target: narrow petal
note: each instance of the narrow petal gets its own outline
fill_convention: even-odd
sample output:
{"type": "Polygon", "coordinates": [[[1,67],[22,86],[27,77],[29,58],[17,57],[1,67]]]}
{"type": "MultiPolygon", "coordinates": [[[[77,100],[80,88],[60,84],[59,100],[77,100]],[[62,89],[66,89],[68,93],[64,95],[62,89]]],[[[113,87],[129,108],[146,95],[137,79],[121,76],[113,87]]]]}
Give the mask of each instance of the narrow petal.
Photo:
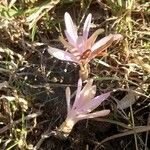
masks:
{"type": "Polygon", "coordinates": [[[79,63],[79,62],[76,57],[75,57],[70,53],[56,48],[50,47],[48,49],[49,54],[50,54],[55,57],[61,60],[68,61],[72,62],[79,63]]]}
{"type": "Polygon", "coordinates": [[[67,86],[65,93],[66,91],[66,96],[67,108],[67,114],[69,114],[71,109],[70,104],[70,97],[71,99],[70,94],[71,96],[70,92],[70,88],[68,87],[67,86]]]}
{"type": "Polygon", "coordinates": [[[82,106],[83,108],[85,104],[86,106],[86,102],[87,103],[95,96],[96,92],[96,86],[95,85],[86,90],[80,93],[80,99],[77,106],[76,105],[77,110],[78,108],[80,112],[80,109],[82,114],[82,106]]]}
{"type": "Polygon", "coordinates": [[[94,44],[91,49],[92,51],[92,52],[88,60],[88,62],[92,59],[96,57],[97,56],[98,56],[104,52],[104,50],[105,50],[112,45],[113,42],[115,41],[119,42],[118,41],[123,39],[123,36],[120,34],[112,34],[114,35],[111,34],[103,38],[94,44]]]}
{"type": "Polygon", "coordinates": [[[67,37],[69,41],[71,37],[71,39],[73,42],[74,43],[70,43],[74,45],[76,42],[78,36],[77,35],[77,30],[74,25],[71,17],[69,13],[66,12],[64,16],[65,23],[67,32],[69,36],[70,37],[67,37]]]}
{"type": "Polygon", "coordinates": [[[73,47],[76,47],[76,40],[74,40],[74,38],[69,34],[67,30],[64,31],[68,41],[73,47]]]}
{"type": "Polygon", "coordinates": [[[110,96],[110,92],[107,93],[103,94],[102,94],[96,97],[90,101],[85,104],[81,109],[84,113],[87,113],[92,111],[96,108],[105,100],[110,96]]]}
{"type": "Polygon", "coordinates": [[[78,104],[78,101],[80,97],[80,93],[82,88],[82,82],[81,77],[78,81],[77,90],[75,99],[72,109],[75,109],[78,104]]]}
{"type": "MultiPolygon", "coordinates": [[[[89,79],[87,83],[82,90],[81,89],[79,95],[78,99],[79,99],[77,103],[74,103],[74,105],[73,110],[75,108],[80,109],[81,105],[85,102],[83,101],[86,101],[87,97],[90,98],[93,94],[94,96],[93,91],[91,96],[88,96],[91,94],[88,94],[92,91],[90,91],[93,87],[92,88],[93,79],[90,79],[90,81],[89,79]]],[[[93,95],[92,99],[94,97],[93,95]]],[[[96,90],[95,87],[94,89],[96,90]]]]}
{"type": "Polygon", "coordinates": [[[83,51],[86,50],[85,47],[85,41],[83,37],[81,36],[80,35],[77,39],[77,40],[76,44],[78,49],[80,52],[81,53],[85,52],[83,51]]]}
{"type": "Polygon", "coordinates": [[[98,36],[99,35],[105,31],[102,29],[97,29],[90,37],[87,41],[87,46],[86,44],[87,49],[91,49],[91,48],[98,36]]]}
{"type": "Polygon", "coordinates": [[[96,85],[92,86],[93,82],[93,79],[89,79],[87,83],[84,87],[80,93],[80,99],[78,103],[78,107],[77,108],[79,109],[85,104],[89,101],[95,96],[96,90],[96,86],[94,86],[96,85]]]}
{"type": "Polygon", "coordinates": [[[101,110],[103,111],[99,111],[87,114],[83,115],[79,115],[78,118],[79,119],[81,120],[86,119],[92,118],[101,117],[108,115],[110,112],[110,110],[101,110]]]}
{"type": "Polygon", "coordinates": [[[91,55],[90,56],[87,61],[88,62],[97,56],[98,56],[103,53],[105,54],[104,51],[105,50],[109,47],[110,47],[113,42],[113,36],[111,35],[108,36],[103,38],[94,44],[91,49],[92,51],[91,55]]]}
{"type": "Polygon", "coordinates": [[[89,14],[86,19],[84,24],[83,31],[83,36],[86,41],[88,37],[88,36],[91,23],[92,16],[93,15],[89,14]]]}
{"type": "MultiPolygon", "coordinates": [[[[94,51],[97,49],[102,48],[100,47],[104,46],[108,45],[109,40],[110,42],[111,40],[111,44],[109,44],[109,46],[111,45],[113,41],[113,35],[111,34],[107,36],[98,41],[92,46],[91,50],[94,51]]],[[[107,46],[107,47],[108,47],[108,46],[107,46]]]]}

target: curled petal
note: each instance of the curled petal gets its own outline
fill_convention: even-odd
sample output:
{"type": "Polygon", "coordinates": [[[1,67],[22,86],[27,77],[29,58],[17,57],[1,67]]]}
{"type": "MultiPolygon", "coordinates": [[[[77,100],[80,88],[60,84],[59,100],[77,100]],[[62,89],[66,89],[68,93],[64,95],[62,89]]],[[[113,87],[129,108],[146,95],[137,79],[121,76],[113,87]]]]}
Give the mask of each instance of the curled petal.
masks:
{"type": "Polygon", "coordinates": [[[74,25],[71,17],[69,14],[69,13],[66,12],[64,16],[64,17],[66,28],[68,41],[72,42],[70,43],[75,46],[74,43],[75,45],[78,36],[77,35],[77,30],[74,25]]]}
{"type": "Polygon", "coordinates": [[[88,37],[88,36],[91,23],[92,16],[93,15],[89,14],[86,19],[84,24],[83,31],[83,37],[86,41],[88,37]]]}
{"type": "Polygon", "coordinates": [[[108,115],[110,112],[110,110],[101,110],[103,111],[99,111],[87,114],[81,115],[78,116],[78,120],[79,118],[80,120],[92,118],[101,117],[108,115]]]}
{"type": "Polygon", "coordinates": [[[76,57],[72,55],[72,54],[62,50],[56,48],[50,47],[49,46],[48,51],[52,56],[53,56],[61,60],[68,61],[72,62],[79,63],[79,62],[76,57]]]}

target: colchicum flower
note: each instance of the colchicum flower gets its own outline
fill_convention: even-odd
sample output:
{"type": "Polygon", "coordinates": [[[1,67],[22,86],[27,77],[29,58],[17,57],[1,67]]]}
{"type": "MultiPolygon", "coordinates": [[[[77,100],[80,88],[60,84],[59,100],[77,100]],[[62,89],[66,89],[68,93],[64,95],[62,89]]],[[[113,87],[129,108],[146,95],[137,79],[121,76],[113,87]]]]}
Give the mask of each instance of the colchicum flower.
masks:
{"type": "Polygon", "coordinates": [[[63,39],[61,39],[61,41],[67,49],[67,51],[64,51],[56,48],[50,47],[48,48],[48,52],[55,57],[61,60],[67,61],[74,62],[80,65],[80,74],[83,80],[84,77],[82,76],[85,76],[85,78],[88,78],[89,71],[89,67],[88,63],[94,58],[97,56],[100,56],[114,41],[118,41],[122,39],[123,38],[122,35],[118,34],[111,34],[103,38],[95,43],[95,41],[97,37],[100,33],[101,31],[100,29],[94,32],[91,37],[88,38],[89,34],[89,31],[91,23],[92,16],[93,15],[89,14],[86,19],[83,27],[83,31],[82,36],[78,36],[77,31],[77,29],[74,24],[70,15],[66,12],[64,16],[65,24],[66,27],[65,34],[67,38],[67,42],[63,39]]]}
{"type": "Polygon", "coordinates": [[[66,88],[66,92],[67,110],[67,116],[65,120],[62,124],[58,129],[59,132],[63,133],[63,136],[66,137],[68,136],[72,129],[75,124],[79,121],[85,119],[93,118],[98,117],[102,117],[108,115],[110,112],[110,110],[107,110],[107,109],[99,111],[93,112],[92,111],[96,108],[105,100],[109,97],[110,93],[110,92],[94,97],[96,93],[96,87],[95,85],[91,85],[93,84],[93,80],[92,79],[88,80],[86,85],[85,85],[83,89],[82,88],[82,80],[80,79],[79,78],[78,85],[76,96],[73,105],[70,104],[71,95],[70,92],[70,88],[68,87],[66,88]]]}

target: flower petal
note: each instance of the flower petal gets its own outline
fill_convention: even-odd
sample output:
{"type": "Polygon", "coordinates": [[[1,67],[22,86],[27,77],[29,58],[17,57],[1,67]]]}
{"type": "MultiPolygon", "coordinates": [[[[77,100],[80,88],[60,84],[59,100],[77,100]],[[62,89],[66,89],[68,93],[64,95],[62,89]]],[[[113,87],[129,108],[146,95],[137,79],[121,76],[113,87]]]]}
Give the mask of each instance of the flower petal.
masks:
{"type": "Polygon", "coordinates": [[[83,108],[85,104],[86,106],[86,102],[87,104],[90,100],[91,102],[91,99],[95,96],[96,92],[96,86],[95,85],[91,87],[87,90],[81,91],[80,95],[80,99],[77,106],[76,107],[80,112],[81,110],[81,114],[83,110],[82,111],[82,106],[83,108]]]}
{"type": "Polygon", "coordinates": [[[113,42],[113,36],[111,35],[108,36],[103,38],[94,44],[91,49],[92,51],[92,52],[90,56],[87,60],[87,62],[88,62],[97,56],[99,56],[99,55],[104,53],[105,55],[104,50],[106,50],[110,45],[111,47],[111,45],[113,42]]]}
{"type": "Polygon", "coordinates": [[[59,36],[59,41],[63,44],[65,48],[69,50],[73,48],[74,47],[61,36],[59,36]]]}
{"type": "Polygon", "coordinates": [[[81,109],[84,113],[87,113],[92,111],[96,108],[105,100],[110,96],[110,92],[107,93],[103,94],[102,94],[96,97],[90,101],[85,104],[81,109]]]}
{"type": "Polygon", "coordinates": [[[83,31],[83,36],[84,40],[87,40],[88,36],[91,23],[92,16],[93,15],[89,14],[86,19],[84,24],[83,31]]]}
{"type": "Polygon", "coordinates": [[[112,43],[113,41],[113,35],[111,34],[107,36],[98,41],[92,46],[91,50],[94,51],[97,49],[101,48],[103,46],[107,47],[104,49],[108,48],[112,43]],[[108,44],[109,41],[111,41],[109,45],[108,44]],[[109,46],[107,46],[107,45],[108,45],[109,46]]]}
{"type": "Polygon", "coordinates": [[[104,29],[97,29],[90,37],[87,41],[87,46],[86,44],[87,48],[87,49],[91,49],[91,48],[98,36],[100,34],[104,32],[104,29]]]}
{"type": "Polygon", "coordinates": [[[72,109],[75,109],[78,103],[79,97],[80,99],[80,94],[82,87],[82,82],[81,77],[78,81],[77,90],[75,99],[72,109]]]}
{"type": "Polygon", "coordinates": [[[68,41],[71,45],[71,46],[76,47],[76,42],[68,32],[66,29],[65,31],[64,31],[68,41]]]}
{"type": "Polygon", "coordinates": [[[79,115],[77,118],[81,120],[86,119],[92,118],[101,117],[108,115],[110,112],[110,110],[102,110],[100,111],[99,111],[87,114],[83,115],[79,115]]]}
{"type": "Polygon", "coordinates": [[[81,55],[81,51],[80,53],[79,50],[76,48],[71,48],[73,49],[69,49],[69,52],[73,54],[76,58],[78,58],[79,61],[80,59],[81,55]]]}
{"type": "Polygon", "coordinates": [[[77,30],[74,25],[71,17],[69,13],[66,12],[64,16],[65,24],[66,28],[66,32],[68,34],[66,35],[69,42],[71,42],[71,44],[75,46],[77,38],[78,38],[77,34],[77,30]]]}
{"type": "Polygon", "coordinates": [[[77,106],[75,106],[79,109],[88,102],[95,96],[96,90],[96,86],[94,86],[96,85],[92,86],[93,82],[93,79],[89,79],[91,80],[88,80],[87,84],[86,84],[80,93],[80,99],[77,106]]]}
{"type": "Polygon", "coordinates": [[[49,54],[50,54],[55,57],[61,60],[68,61],[72,62],[79,63],[79,62],[76,57],[75,58],[72,54],[62,50],[56,48],[50,47],[48,47],[48,50],[49,54]]]}
{"type": "Polygon", "coordinates": [[[120,34],[112,34],[114,35],[111,34],[103,38],[94,44],[91,49],[92,51],[92,52],[88,60],[87,59],[88,63],[90,60],[103,53],[104,51],[105,50],[112,45],[113,42],[115,41],[119,42],[118,41],[123,39],[123,36],[120,34]]]}
{"type": "Polygon", "coordinates": [[[82,93],[86,92],[88,90],[92,87],[93,81],[93,79],[89,79],[84,87],[81,92],[82,93]]]}
{"type": "MultiPolygon", "coordinates": [[[[93,94],[94,96],[93,91],[91,96],[90,95],[91,93],[90,94],[91,91],[89,90],[94,90],[92,89],[93,87],[92,88],[93,79],[89,79],[91,80],[88,80],[87,84],[86,84],[82,90],[81,92],[81,89],[78,97],[78,101],[75,103],[74,104],[73,109],[80,109],[81,105],[83,105],[84,101],[88,100],[87,101],[88,101],[90,97],[92,96],[93,96],[92,99],[94,97],[93,94]],[[88,96],[88,99],[87,98],[88,96]]],[[[96,89],[94,87],[95,91],[96,89]]]]}
{"type": "Polygon", "coordinates": [[[81,36],[80,35],[77,39],[77,40],[76,44],[78,49],[80,53],[83,53],[84,51],[85,49],[86,51],[85,46],[85,41],[83,37],[81,36]]]}

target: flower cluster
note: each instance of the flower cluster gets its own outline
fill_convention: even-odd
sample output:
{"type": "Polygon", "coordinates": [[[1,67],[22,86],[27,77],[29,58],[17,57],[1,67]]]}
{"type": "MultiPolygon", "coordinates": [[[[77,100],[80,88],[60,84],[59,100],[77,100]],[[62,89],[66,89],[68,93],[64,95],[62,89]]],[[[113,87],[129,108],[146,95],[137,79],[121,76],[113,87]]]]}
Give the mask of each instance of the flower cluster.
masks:
{"type": "Polygon", "coordinates": [[[63,137],[67,137],[76,123],[81,120],[86,119],[105,116],[109,114],[111,110],[104,110],[93,112],[94,109],[98,107],[101,103],[109,97],[110,93],[110,92],[102,94],[98,96],[94,97],[96,93],[96,86],[91,84],[93,84],[93,80],[91,79],[87,80],[87,82],[83,89],[82,88],[82,80],[88,79],[88,75],[90,71],[89,61],[90,62],[94,57],[102,55],[106,51],[109,46],[111,46],[113,42],[117,42],[123,38],[122,35],[118,34],[111,34],[103,38],[96,42],[97,37],[100,33],[101,31],[99,30],[95,31],[89,38],[89,32],[91,24],[92,16],[91,14],[88,15],[84,23],[82,35],[78,36],[77,29],[72,20],[71,16],[67,13],[65,13],[64,18],[66,27],[65,34],[67,38],[67,42],[65,39],[61,38],[61,42],[65,45],[66,51],[57,48],[51,47],[48,48],[48,52],[55,57],[61,60],[77,63],[80,67],[80,79],[78,80],[78,84],[76,96],[73,105],[70,104],[71,98],[71,94],[70,89],[68,86],[66,89],[67,111],[67,116],[65,120],[62,124],[57,130],[59,133],[63,133],[63,137]]]}

